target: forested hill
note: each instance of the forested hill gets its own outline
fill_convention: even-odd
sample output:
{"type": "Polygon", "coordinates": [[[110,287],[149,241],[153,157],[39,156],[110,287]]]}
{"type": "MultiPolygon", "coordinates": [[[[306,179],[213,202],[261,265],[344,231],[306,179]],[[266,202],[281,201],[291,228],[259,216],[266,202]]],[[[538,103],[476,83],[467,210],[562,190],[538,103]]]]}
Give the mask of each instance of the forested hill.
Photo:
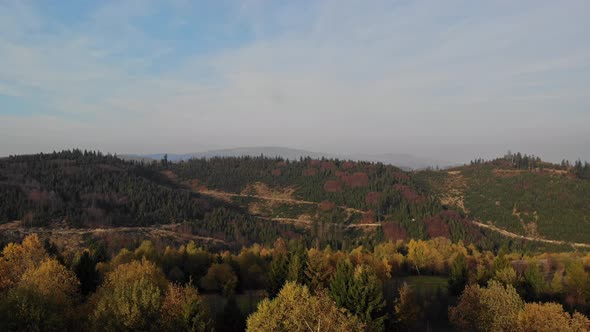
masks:
{"type": "Polygon", "coordinates": [[[14,156],[0,160],[0,198],[3,203],[0,207],[0,221],[23,220],[32,225],[46,225],[55,221],[62,221],[75,226],[91,225],[95,224],[103,226],[144,225],[180,220],[202,218],[203,214],[212,209],[213,202],[209,199],[182,189],[156,170],[137,164],[123,161],[114,156],[75,150],[49,154],[42,154],[26,156],[14,156]]]}
{"type": "Polygon", "coordinates": [[[531,241],[504,234],[476,223],[485,223],[519,236],[577,242],[590,238],[589,204],[590,181],[584,180],[587,165],[551,165],[534,158],[519,156],[486,162],[479,160],[468,166],[442,171],[407,172],[395,167],[376,163],[307,158],[294,161],[262,157],[237,157],[198,159],[172,163],[165,160],[148,163],[125,161],[111,155],[75,150],[56,153],[9,157],[0,160],[0,222],[5,224],[17,219],[22,227],[68,228],[151,227],[168,224],[175,225],[184,233],[219,241],[232,248],[254,243],[271,243],[279,237],[304,239],[309,245],[343,248],[358,245],[370,246],[386,240],[424,239],[442,237],[474,244],[489,249],[506,245],[516,247],[530,246],[531,241]]]}
{"type": "Polygon", "coordinates": [[[465,166],[439,172],[427,171],[420,174],[440,197],[443,204],[460,209],[469,218],[521,236],[538,239],[590,243],[590,164],[579,161],[572,163],[565,161],[559,164],[543,162],[540,158],[518,153],[487,161],[478,159],[465,166]]]}

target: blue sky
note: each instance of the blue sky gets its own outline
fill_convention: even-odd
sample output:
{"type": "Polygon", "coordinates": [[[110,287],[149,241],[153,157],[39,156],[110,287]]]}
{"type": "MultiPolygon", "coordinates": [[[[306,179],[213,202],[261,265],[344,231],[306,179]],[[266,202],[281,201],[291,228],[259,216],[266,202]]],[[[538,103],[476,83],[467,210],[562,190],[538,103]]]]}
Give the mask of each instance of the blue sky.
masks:
{"type": "Polygon", "coordinates": [[[588,1],[188,1],[150,1],[0,0],[0,155],[57,150],[76,147],[119,153],[188,152],[227,147],[279,145],[325,152],[403,152],[452,161],[465,161],[478,156],[491,157],[510,150],[537,154],[551,160],[590,158],[590,26],[588,1]]]}

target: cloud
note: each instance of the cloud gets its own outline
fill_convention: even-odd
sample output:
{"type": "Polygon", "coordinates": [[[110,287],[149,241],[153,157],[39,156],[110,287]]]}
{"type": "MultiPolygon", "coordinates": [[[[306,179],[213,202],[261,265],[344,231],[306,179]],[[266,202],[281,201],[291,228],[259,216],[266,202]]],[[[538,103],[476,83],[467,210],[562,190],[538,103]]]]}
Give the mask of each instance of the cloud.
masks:
{"type": "Polygon", "coordinates": [[[45,109],[42,116],[15,117],[1,116],[3,134],[15,139],[0,142],[0,155],[82,145],[114,152],[192,151],[206,148],[245,145],[286,145],[314,150],[392,152],[418,152],[444,159],[464,160],[480,155],[493,155],[522,146],[553,159],[585,157],[580,150],[562,149],[590,140],[586,129],[590,122],[586,87],[590,82],[590,52],[585,15],[590,6],[584,1],[563,3],[532,1],[477,4],[468,1],[438,2],[382,2],[326,1],[281,5],[264,1],[245,1],[241,6],[214,8],[190,2],[179,2],[169,8],[152,1],[109,2],[86,13],[90,19],[68,24],[38,10],[39,3],[22,6],[20,1],[0,4],[0,46],[0,93],[34,100],[45,109]],[[206,16],[223,13],[222,23],[199,23],[212,19],[206,16]],[[222,40],[209,48],[197,46],[210,44],[215,37],[222,40]],[[548,144],[548,135],[556,136],[556,141],[548,144]],[[24,138],[23,128],[32,134],[24,138]]]}

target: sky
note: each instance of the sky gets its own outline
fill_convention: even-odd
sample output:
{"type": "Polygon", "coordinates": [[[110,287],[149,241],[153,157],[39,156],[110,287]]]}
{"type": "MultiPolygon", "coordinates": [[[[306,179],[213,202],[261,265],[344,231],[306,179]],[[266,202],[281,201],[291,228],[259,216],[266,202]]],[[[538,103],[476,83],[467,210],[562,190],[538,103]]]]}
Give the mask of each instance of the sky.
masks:
{"type": "Polygon", "coordinates": [[[509,150],[535,154],[552,161],[590,159],[590,1],[499,1],[381,1],[377,0],[225,1],[141,0],[119,1],[57,0],[0,0],[0,156],[78,148],[114,153],[185,153],[214,149],[253,146],[281,146],[333,153],[405,153],[455,162],[499,156],[509,150]]]}

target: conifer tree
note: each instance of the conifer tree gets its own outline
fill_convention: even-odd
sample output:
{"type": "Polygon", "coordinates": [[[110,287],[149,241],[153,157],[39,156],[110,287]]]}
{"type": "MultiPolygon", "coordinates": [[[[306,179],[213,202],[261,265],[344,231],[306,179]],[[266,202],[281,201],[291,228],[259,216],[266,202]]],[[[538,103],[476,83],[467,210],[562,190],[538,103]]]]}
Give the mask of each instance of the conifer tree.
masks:
{"type": "Polygon", "coordinates": [[[448,283],[450,292],[455,295],[459,295],[463,290],[468,281],[468,271],[467,266],[465,261],[465,257],[463,254],[459,254],[455,259],[451,267],[448,283]]]}
{"type": "Polygon", "coordinates": [[[266,290],[270,298],[274,298],[279,292],[283,286],[287,278],[288,268],[288,262],[284,255],[280,254],[273,258],[273,261],[271,262],[270,269],[268,273],[268,279],[266,287],[266,290]]]}

